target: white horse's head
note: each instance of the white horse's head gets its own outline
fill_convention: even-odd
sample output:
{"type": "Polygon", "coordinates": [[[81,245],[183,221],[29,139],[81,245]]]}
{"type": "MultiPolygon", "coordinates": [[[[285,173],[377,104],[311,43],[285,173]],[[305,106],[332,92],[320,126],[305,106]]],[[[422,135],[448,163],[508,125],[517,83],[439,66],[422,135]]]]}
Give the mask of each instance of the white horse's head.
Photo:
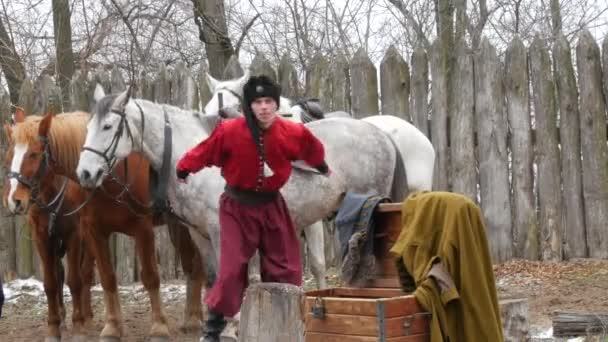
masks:
{"type": "Polygon", "coordinates": [[[98,187],[115,164],[128,156],[134,148],[134,142],[131,127],[127,119],[127,110],[138,110],[134,104],[130,104],[131,88],[117,95],[106,95],[102,87],[98,84],[94,92],[95,106],[90,120],[87,126],[87,133],[83,149],[81,153],[78,166],[76,171],[81,184],[88,188],[98,187]]]}
{"type": "Polygon", "coordinates": [[[243,76],[239,78],[225,81],[221,81],[214,78],[206,72],[206,79],[209,87],[212,93],[212,99],[205,105],[204,110],[205,115],[218,115],[220,110],[225,110],[239,113],[243,95],[243,87],[250,77],[250,71],[246,70],[243,76]],[[219,97],[221,93],[222,100],[222,108],[220,108],[219,97]]]}

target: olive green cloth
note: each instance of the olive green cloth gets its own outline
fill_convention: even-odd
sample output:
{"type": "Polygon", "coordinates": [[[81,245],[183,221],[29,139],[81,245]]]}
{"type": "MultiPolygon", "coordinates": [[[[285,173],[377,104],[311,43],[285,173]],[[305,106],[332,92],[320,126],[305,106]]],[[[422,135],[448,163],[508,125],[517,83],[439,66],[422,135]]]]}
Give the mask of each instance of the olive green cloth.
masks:
{"type": "Polygon", "coordinates": [[[403,287],[412,287],[403,272],[409,273],[415,282],[414,296],[424,308],[431,312],[431,342],[503,342],[502,327],[492,266],[482,214],[478,206],[466,197],[459,194],[443,192],[420,192],[410,195],[403,204],[402,211],[403,228],[397,241],[390,251],[398,256],[397,264],[401,263],[400,277],[403,287]]]}

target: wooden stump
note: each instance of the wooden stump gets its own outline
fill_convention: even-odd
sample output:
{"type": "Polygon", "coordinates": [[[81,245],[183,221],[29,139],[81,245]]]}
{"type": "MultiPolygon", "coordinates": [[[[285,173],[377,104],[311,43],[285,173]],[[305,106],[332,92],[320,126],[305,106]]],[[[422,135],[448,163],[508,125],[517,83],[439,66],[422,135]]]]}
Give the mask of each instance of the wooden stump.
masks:
{"type": "Polygon", "coordinates": [[[250,286],[247,290],[244,303],[241,310],[238,342],[304,342],[304,324],[302,318],[302,308],[303,290],[299,287],[290,284],[270,283],[261,283],[250,286]]]}
{"type": "Polygon", "coordinates": [[[504,342],[517,342],[530,341],[529,328],[529,309],[528,300],[524,298],[519,298],[515,299],[500,299],[499,304],[503,329],[504,342]]]}

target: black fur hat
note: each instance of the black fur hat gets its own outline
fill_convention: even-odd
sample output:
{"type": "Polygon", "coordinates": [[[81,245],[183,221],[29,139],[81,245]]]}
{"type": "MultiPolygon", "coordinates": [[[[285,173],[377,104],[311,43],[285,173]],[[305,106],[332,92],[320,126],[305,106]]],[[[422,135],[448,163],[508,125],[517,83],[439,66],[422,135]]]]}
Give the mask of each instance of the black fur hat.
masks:
{"type": "Polygon", "coordinates": [[[264,75],[258,76],[252,76],[243,87],[243,91],[244,97],[243,99],[244,103],[243,105],[245,110],[249,109],[252,102],[259,98],[266,97],[272,98],[277,102],[277,108],[280,104],[281,87],[270,79],[270,78],[264,75]]]}

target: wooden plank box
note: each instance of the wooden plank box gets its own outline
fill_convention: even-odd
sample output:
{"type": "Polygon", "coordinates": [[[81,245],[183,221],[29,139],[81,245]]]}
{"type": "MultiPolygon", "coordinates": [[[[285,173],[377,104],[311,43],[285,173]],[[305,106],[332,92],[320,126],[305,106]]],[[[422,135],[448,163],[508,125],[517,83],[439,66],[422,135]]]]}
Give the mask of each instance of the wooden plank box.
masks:
{"type": "Polygon", "coordinates": [[[389,250],[398,237],[401,230],[401,203],[380,204],[375,213],[377,225],[375,233],[374,250],[379,268],[377,276],[365,288],[335,288],[305,292],[304,315],[306,331],[305,342],[424,342],[429,341],[429,328],[430,314],[423,309],[412,295],[404,292],[400,289],[397,273],[394,263],[394,257],[390,255],[389,250]]]}

